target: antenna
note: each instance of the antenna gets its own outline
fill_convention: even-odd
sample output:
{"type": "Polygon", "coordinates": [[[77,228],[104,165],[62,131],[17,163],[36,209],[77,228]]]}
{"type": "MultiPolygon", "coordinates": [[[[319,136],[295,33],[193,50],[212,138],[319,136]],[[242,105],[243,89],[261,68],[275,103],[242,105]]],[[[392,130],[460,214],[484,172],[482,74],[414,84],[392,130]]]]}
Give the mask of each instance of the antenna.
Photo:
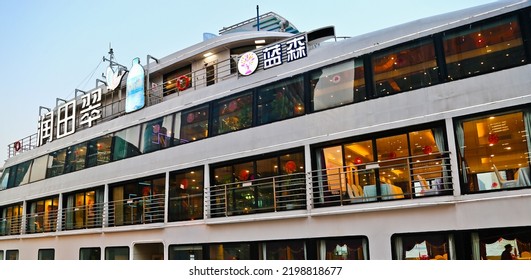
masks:
{"type": "Polygon", "coordinates": [[[260,31],[260,25],[259,10],[259,5],[256,6],[257,16],[257,31],[260,31]]]}

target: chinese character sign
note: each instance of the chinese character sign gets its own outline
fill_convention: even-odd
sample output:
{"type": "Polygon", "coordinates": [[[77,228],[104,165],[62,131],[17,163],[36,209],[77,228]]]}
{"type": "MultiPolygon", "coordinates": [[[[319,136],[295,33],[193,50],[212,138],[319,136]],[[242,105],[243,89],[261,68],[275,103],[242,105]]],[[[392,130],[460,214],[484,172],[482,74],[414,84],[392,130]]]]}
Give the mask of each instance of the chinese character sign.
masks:
{"type": "Polygon", "coordinates": [[[101,107],[101,98],[102,90],[98,89],[90,93],[83,95],[81,99],[81,107],[79,125],[88,125],[88,128],[92,126],[93,122],[101,118],[102,114],[101,107]]]}
{"type": "Polygon", "coordinates": [[[307,52],[305,36],[300,36],[290,40],[285,43],[286,47],[286,53],[287,59],[286,57],[287,62],[290,62],[307,56],[307,52]]]}
{"type": "Polygon", "coordinates": [[[56,137],[61,138],[74,133],[76,128],[75,124],[76,118],[76,102],[77,101],[73,100],[58,107],[57,114],[57,122],[56,137]]]}
{"type": "Polygon", "coordinates": [[[263,56],[263,68],[266,69],[282,64],[282,48],[280,44],[275,45],[270,47],[264,48],[262,52],[263,56]]]}
{"type": "Polygon", "coordinates": [[[44,115],[41,115],[39,120],[38,139],[38,145],[40,146],[47,143],[52,141],[53,137],[54,116],[54,112],[49,112],[44,115]]]}

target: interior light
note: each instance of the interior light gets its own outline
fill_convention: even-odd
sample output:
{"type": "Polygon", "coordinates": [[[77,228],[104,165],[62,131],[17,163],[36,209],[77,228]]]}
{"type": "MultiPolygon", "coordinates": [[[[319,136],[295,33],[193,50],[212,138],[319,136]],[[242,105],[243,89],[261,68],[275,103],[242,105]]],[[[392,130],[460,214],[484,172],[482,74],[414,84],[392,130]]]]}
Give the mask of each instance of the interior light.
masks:
{"type": "Polygon", "coordinates": [[[263,39],[259,40],[255,40],[255,44],[264,44],[267,42],[263,39]]]}
{"type": "Polygon", "coordinates": [[[212,55],[214,53],[210,52],[208,52],[203,55],[204,57],[208,57],[212,55]]]}

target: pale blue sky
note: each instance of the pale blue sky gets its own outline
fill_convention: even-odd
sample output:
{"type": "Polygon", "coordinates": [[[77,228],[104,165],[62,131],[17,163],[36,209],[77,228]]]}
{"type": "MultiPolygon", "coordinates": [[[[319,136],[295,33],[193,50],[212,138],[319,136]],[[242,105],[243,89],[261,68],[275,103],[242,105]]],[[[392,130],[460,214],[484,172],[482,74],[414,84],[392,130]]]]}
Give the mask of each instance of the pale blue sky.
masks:
{"type": "Polygon", "coordinates": [[[433,15],[493,2],[495,0],[454,0],[438,1],[416,0],[407,1],[387,0],[372,0],[282,1],[278,0],[232,1],[215,1],[197,0],[193,1],[135,0],[122,1],[38,0],[0,0],[0,79],[1,85],[0,117],[0,167],[7,157],[7,145],[37,132],[39,106],[55,107],[56,98],[72,99],[75,89],[88,90],[93,88],[108,63],[100,63],[107,54],[110,42],[115,52],[115,58],[118,63],[130,67],[133,58],[140,57],[143,65],[147,55],[162,57],[201,41],[204,32],[216,34],[222,28],[256,16],[256,5],[260,6],[260,14],[273,11],[286,18],[301,31],[308,31],[325,26],[334,25],[338,36],[354,36],[433,15]]]}

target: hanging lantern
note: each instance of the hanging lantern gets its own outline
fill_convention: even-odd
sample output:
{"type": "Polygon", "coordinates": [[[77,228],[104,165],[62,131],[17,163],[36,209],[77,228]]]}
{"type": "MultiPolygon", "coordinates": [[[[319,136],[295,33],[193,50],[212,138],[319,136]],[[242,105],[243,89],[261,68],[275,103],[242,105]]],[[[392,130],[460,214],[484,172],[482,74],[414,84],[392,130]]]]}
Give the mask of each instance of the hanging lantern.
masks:
{"type": "Polygon", "coordinates": [[[247,181],[249,178],[249,172],[250,174],[249,170],[244,170],[246,169],[239,171],[238,179],[241,181],[247,181]]]}
{"type": "Polygon", "coordinates": [[[390,152],[389,154],[389,158],[391,159],[395,159],[397,156],[396,152],[392,151],[394,152],[390,152]]]}
{"type": "Polygon", "coordinates": [[[490,146],[497,144],[499,142],[499,138],[497,134],[496,133],[493,133],[489,134],[488,138],[488,142],[490,146]]]}
{"type": "Polygon", "coordinates": [[[356,157],[358,158],[355,158],[354,163],[357,164],[361,164],[363,162],[361,158],[360,157],[356,157]]]}
{"type": "Polygon", "coordinates": [[[185,177],[185,179],[182,179],[180,183],[180,188],[184,190],[188,188],[188,181],[185,177]]]}
{"type": "Polygon", "coordinates": [[[433,152],[433,148],[429,145],[425,145],[427,146],[424,146],[422,150],[424,154],[428,154],[427,155],[432,153],[433,152]]]}
{"type": "Polygon", "coordinates": [[[290,174],[294,172],[296,169],[296,165],[294,161],[290,160],[285,163],[285,169],[286,173],[290,174]]]}

